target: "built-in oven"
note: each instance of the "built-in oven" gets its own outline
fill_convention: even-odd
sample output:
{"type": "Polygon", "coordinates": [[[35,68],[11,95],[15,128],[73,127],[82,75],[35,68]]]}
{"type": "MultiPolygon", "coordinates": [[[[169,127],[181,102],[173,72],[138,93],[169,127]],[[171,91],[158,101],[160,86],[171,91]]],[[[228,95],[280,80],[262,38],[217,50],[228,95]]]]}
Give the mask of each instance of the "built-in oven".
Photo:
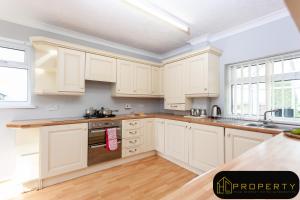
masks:
{"type": "Polygon", "coordinates": [[[112,121],[108,120],[110,121],[92,122],[89,123],[88,142],[88,166],[115,159],[121,158],[122,154],[122,134],[121,125],[122,125],[121,121],[112,121]],[[116,128],[117,132],[118,147],[117,150],[111,151],[107,150],[106,147],[106,129],[109,128],[116,128]]]}

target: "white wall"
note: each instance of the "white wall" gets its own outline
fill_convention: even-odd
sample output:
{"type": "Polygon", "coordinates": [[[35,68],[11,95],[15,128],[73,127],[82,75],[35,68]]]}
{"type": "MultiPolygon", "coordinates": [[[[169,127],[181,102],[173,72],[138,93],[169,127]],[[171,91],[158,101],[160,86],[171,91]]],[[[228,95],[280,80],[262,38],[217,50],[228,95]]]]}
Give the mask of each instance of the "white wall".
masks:
{"type": "MultiPolygon", "coordinates": [[[[13,120],[20,120],[46,118],[71,117],[79,117],[83,115],[86,108],[91,106],[99,108],[102,106],[108,107],[112,109],[120,109],[119,114],[134,112],[158,112],[163,108],[162,100],[156,99],[114,98],[111,97],[111,91],[112,85],[108,83],[86,81],[86,94],[80,97],[64,96],[32,96],[32,103],[38,107],[37,109],[0,109],[0,180],[8,178],[13,174],[15,166],[15,135],[14,130],[5,128],[6,123],[13,120]],[[58,105],[59,109],[56,111],[48,111],[48,108],[54,105],[58,105]],[[133,109],[129,110],[125,110],[124,105],[129,102],[132,105],[133,109]]],[[[2,21],[0,21],[0,37],[2,37],[24,41],[29,41],[29,36],[45,36],[88,46],[100,49],[144,59],[153,60],[146,57],[130,53],[107,47],[89,43],[51,33],[14,24],[2,21]]]]}

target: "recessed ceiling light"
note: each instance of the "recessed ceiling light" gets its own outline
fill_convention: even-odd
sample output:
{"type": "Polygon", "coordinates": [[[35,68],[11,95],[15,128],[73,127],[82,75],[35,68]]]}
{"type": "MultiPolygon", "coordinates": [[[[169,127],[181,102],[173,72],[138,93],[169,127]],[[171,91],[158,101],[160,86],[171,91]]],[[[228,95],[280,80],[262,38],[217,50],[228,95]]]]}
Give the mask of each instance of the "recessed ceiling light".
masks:
{"type": "Polygon", "coordinates": [[[181,20],[169,13],[146,1],[142,0],[123,0],[127,3],[144,11],[176,27],[186,32],[189,32],[189,26],[181,20]]]}

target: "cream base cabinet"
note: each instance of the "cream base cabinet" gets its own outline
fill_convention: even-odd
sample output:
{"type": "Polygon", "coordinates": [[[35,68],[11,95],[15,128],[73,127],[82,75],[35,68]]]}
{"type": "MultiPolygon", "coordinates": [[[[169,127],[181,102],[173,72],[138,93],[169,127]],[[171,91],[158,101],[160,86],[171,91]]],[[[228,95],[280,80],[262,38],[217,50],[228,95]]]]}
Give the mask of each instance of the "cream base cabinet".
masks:
{"type": "Polygon", "coordinates": [[[142,131],[143,137],[142,135],[143,140],[142,142],[143,152],[146,152],[151,151],[155,149],[155,143],[154,126],[154,119],[150,118],[148,119],[144,119],[143,122],[143,126],[142,131]]]}
{"type": "Polygon", "coordinates": [[[233,129],[226,128],[225,131],[225,158],[226,162],[230,161],[235,158],[252,148],[266,140],[272,137],[272,135],[263,133],[233,129]]]}
{"type": "Polygon", "coordinates": [[[188,161],[188,139],[187,134],[186,132],[188,123],[178,121],[170,120],[166,120],[165,123],[165,154],[180,161],[187,163],[188,161]]]}
{"type": "Polygon", "coordinates": [[[58,48],[58,66],[59,74],[58,72],[59,90],[61,92],[82,92],[82,94],[85,90],[85,80],[84,76],[85,70],[85,52],[62,48],[58,48]]]}
{"type": "Polygon", "coordinates": [[[116,60],[115,58],[107,57],[94,54],[87,53],[86,56],[85,80],[108,82],[116,83],[116,76],[117,71],[116,60]]]}
{"type": "Polygon", "coordinates": [[[159,152],[164,154],[165,152],[165,120],[161,119],[155,119],[154,122],[154,126],[155,142],[155,150],[159,152]]]}
{"type": "Polygon", "coordinates": [[[190,166],[198,170],[207,171],[219,165],[224,163],[224,128],[222,127],[211,126],[195,124],[190,124],[188,128],[188,137],[189,143],[188,141],[189,151],[189,162],[190,166]]]}
{"type": "Polygon", "coordinates": [[[88,125],[85,123],[81,124],[77,124],[65,125],[53,126],[45,127],[41,128],[40,139],[41,166],[41,177],[45,178],[58,175],[80,169],[87,167],[87,159],[88,137],[88,125]]]}

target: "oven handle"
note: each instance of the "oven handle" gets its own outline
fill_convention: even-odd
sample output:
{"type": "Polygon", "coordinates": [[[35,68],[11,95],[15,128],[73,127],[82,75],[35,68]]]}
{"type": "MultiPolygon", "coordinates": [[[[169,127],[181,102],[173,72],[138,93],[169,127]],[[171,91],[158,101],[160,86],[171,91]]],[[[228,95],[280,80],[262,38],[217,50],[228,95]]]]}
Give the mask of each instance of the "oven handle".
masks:
{"type": "MultiPolygon", "coordinates": [[[[91,145],[88,147],[92,149],[96,148],[105,147],[106,145],[107,144],[103,144],[99,145],[91,145]]],[[[122,142],[120,141],[116,142],[119,144],[122,142]]]]}
{"type": "MultiPolygon", "coordinates": [[[[99,130],[92,130],[89,132],[94,133],[100,133],[105,132],[105,129],[101,129],[99,130]]],[[[120,130],[120,128],[115,128],[118,130],[120,130]]]]}

